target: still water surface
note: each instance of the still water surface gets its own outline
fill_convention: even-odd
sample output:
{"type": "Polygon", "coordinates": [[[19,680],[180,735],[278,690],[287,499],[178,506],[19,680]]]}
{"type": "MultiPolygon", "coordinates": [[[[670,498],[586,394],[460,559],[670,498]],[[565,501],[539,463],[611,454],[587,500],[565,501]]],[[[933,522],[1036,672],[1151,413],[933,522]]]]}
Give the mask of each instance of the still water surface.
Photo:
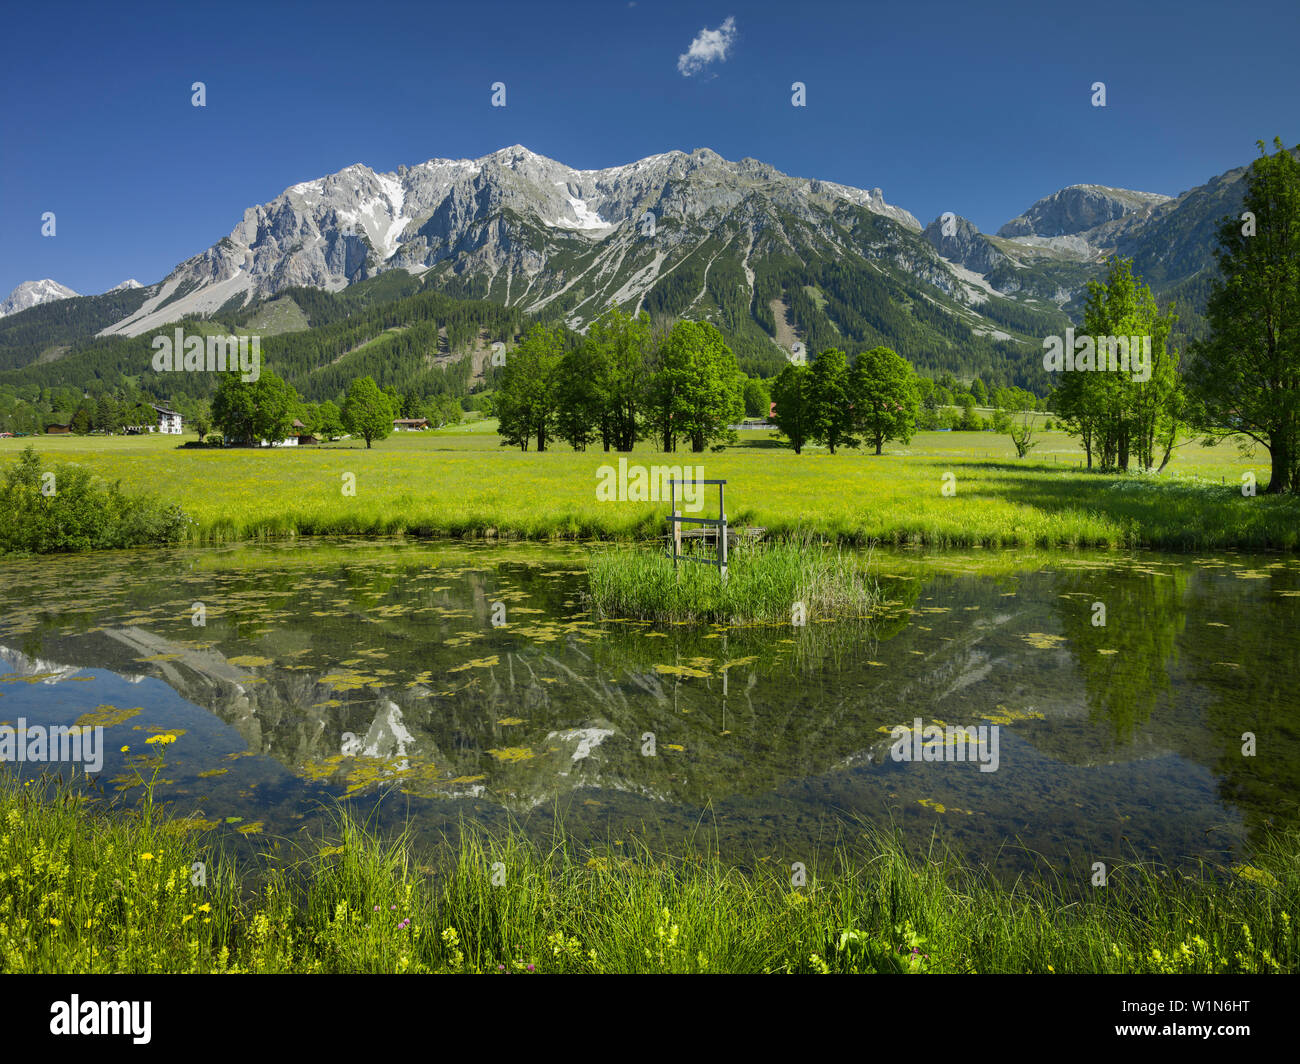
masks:
{"type": "Polygon", "coordinates": [[[161,730],[174,732],[158,792],[179,814],[214,823],[237,844],[321,829],[335,797],[351,802],[376,825],[438,836],[464,821],[548,833],[558,816],[579,841],[610,844],[633,835],[673,851],[692,838],[738,864],[799,860],[870,825],[897,827],[918,847],[937,833],[961,854],[1010,874],[1046,861],[1241,859],[1265,824],[1295,824],[1300,787],[1300,560],[1281,556],[875,552],[889,608],[869,632],[836,624],[722,627],[592,620],[582,604],[584,548],[327,540],[162,552],[119,552],[0,562],[0,723],[105,723],[108,754],[94,787],[127,806],[140,795],[127,759],[161,730]],[[890,728],[915,721],[999,726],[998,770],[982,773],[976,763],[905,763],[890,758],[890,728]],[[1255,756],[1243,756],[1243,733],[1255,736],[1255,756]]]}

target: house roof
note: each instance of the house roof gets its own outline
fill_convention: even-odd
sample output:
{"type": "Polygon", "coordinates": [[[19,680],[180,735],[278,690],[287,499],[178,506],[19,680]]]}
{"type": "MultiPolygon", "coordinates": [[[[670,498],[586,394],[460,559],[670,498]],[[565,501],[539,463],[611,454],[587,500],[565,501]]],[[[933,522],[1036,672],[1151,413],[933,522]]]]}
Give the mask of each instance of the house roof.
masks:
{"type": "Polygon", "coordinates": [[[179,417],[181,416],[178,412],[151,404],[150,405],[152,409],[161,414],[179,417]]]}

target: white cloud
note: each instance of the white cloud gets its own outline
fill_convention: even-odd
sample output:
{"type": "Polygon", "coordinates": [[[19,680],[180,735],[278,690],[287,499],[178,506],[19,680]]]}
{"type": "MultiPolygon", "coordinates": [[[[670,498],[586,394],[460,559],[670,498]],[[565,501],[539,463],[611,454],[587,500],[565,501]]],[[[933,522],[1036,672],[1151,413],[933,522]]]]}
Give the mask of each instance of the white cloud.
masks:
{"type": "Polygon", "coordinates": [[[688,77],[700,72],[716,60],[725,61],[728,52],[735,38],[735,17],[728,16],[718,29],[703,28],[692,42],[687,52],[679,56],[677,67],[681,74],[688,77]]]}

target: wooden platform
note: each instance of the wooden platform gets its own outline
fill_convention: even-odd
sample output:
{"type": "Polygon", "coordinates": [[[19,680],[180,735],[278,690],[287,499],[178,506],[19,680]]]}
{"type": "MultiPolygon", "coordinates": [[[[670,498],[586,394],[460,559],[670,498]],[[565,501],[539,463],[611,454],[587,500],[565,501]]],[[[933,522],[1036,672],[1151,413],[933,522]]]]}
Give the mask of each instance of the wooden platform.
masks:
{"type": "MultiPolygon", "coordinates": [[[[727,542],[729,550],[739,545],[756,543],[765,535],[766,529],[762,527],[748,526],[728,527],[727,542]]],[[[718,534],[717,527],[698,528],[681,530],[681,540],[683,545],[693,542],[699,544],[716,545],[718,534]]],[[[665,542],[671,544],[672,538],[671,533],[659,537],[665,542]]]]}

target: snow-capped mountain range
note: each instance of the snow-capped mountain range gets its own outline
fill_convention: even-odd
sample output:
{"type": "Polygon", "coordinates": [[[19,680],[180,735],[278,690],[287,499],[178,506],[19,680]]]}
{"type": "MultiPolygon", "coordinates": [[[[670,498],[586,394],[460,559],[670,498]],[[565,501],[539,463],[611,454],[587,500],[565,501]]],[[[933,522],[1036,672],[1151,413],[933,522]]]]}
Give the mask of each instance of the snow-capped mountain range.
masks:
{"type": "MultiPolygon", "coordinates": [[[[990,236],[956,215],[945,215],[924,229],[914,216],[873,190],[787,175],[753,158],[730,162],[707,148],[661,153],[622,166],[580,171],[516,145],[476,159],[436,159],[383,174],[361,164],[293,185],[265,204],[248,208],[230,234],[150,286],[139,307],[101,332],[134,337],[192,314],[228,313],[297,285],[333,290],[399,268],[455,294],[488,299],[529,312],[557,312],[578,329],[611,304],[677,313],[708,305],[722,311],[740,289],[754,321],[770,334],[792,287],[819,283],[791,276],[801,262],[810,272],[847,271],[857,289],[883,285],[904,304],[916,302],[898,286],[919,283],[954,305],[946,308],[992,336],[998,330],[975,319],[992,296],[1060,308],[1075,298],[1106,256],[1116,251],[1155,262],[1162,284],[1175,285],[1209,267],[1215,213],[1240,198],[1238,169],[1177,197],[1083,184],[1048,195],[990,236]],[[664,292],[694,285],[695,300],[679,292],[664,292]]],[[[5,314],[76,294],[49,280],[22,284],[0,307],[5,314]]],[[[110,291],[140,286],[131,280],[110,291]]]]}
{"type": "Polygon", "coordinates": [[[670,152],[602,170],[577,170],[516,145],[475,160],[437,159],[383,174],[357,163],[335,174],[293,185],[267,204],[249,208],[229,236],[176,268],[135,314],[106,331],[134,336],[188,313],[206,313],[299,284],[334,290],[387,269],[402,268],[417,274],[454,261],[454,273],[477,272],[506,281],[506,302],[538,310],[570,285],[553,285],[555,258],[584,258],[599,246],[597,274],[613,275],[637,242],[650,252],[638,276],[617,287],[600,286],[603,295],[636,295],[651,287],[684,234],[757,198],[797,215],[826,214],[840,205],[861,207],[917,232],[922,227],[909,212],[885,202],[880,188],[868,191],[834,183],[789,177],[753,158],[730,163],[708,149],[670,152]],[[646,211],[654,214],[656,239],[644,243],[646,211]]]}
{"type": "MultiPolygon", "coordinates": [[[[47,278],[37,281],[24,282],[16,287],[0,304],[0,318],[37,306],[63,299],[75,297],[80,294],[68,287],[47,278]]],[[[142,288],[141,284],[132,278],[108,290],[113,291],[142,288]]]]}

